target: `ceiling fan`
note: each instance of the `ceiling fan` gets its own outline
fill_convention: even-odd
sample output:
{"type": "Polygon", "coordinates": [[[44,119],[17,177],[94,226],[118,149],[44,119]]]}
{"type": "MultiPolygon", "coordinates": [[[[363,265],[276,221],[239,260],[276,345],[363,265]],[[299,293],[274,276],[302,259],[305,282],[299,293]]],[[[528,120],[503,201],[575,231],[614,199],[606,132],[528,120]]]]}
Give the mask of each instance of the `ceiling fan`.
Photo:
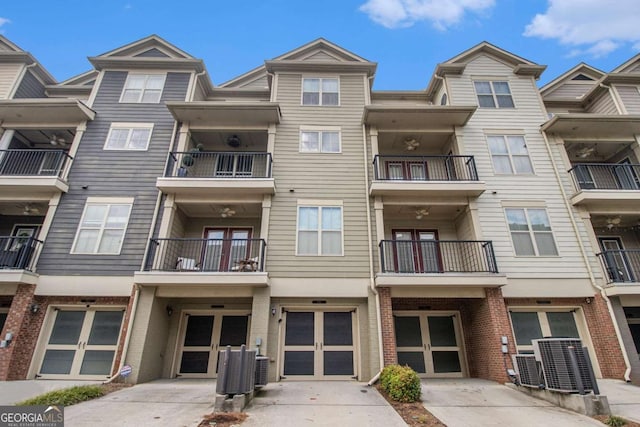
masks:
{"type": "Polygon", "coordinates": [[[411,137],[409,137],[404,140],[404,144],[406,145],[405,149],[408,151],[414,151],[420,144],[417,140],[411,137]]]}
{"type": "Polygon", "coordinates": [[[621,222],[621,217],[614,217],[612,218],[607,218],[606,221],[606,228],[610,230],[615,227],[619,225],[621,222]]]}
{"type": "Polygon", "coordinates": [[[67,144],[66,139],[56,134],[52,134],[50,140],[50,144],[56,146],[66,147],[67,144]]]}
{"type": "Polygon", "coordinates": [[[236,213],[236,211],[230,207],[224,207],[220,209],[220,214],[222,218],[226,218],[234,216],[236,213]]]}
{"type": "Polygon", "coordinates": [[[417,208],[415,212],[416,218],[416,219],[420,220],[421,219],[425,216],[428,216],[429,214],[430,213],[428,208],[417,208]]]}
{"type": "Polygon", "coordinates": [[[589,146],[585,146],[577,150],[575,153],[578,158],[587,158],[595,154],[597,149],[595,145],[594,145],[590,147],[589,146]]]}
{"type": "Polygon", "coordinates": [[[23,208],[23,210],[22,214],[25,215],[33,215],[38,214],[40,213],[40,209],[29,204],[25,204],[23,208]]]}

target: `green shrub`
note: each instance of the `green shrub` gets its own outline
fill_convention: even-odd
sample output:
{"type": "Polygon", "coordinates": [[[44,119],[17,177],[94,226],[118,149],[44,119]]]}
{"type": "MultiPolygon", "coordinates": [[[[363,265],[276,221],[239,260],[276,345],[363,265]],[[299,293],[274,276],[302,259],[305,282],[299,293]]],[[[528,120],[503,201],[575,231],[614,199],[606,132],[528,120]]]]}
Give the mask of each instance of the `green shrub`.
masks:
{"type": "Polygon", "coordinates": [[[417,373],[407,366],[389,365],[384,368],[380,376],[381,386],[382,390],[389,395],[391,399],[401,402],[414,402],[420,400],[421,390],[421,384],[417,373]]]}
{"type": "Polygon", "coordinates": [[[605,424],[606,424],[611,427],[621,427],[627,424],[626,420],[618,416],[612,415],[605,420],[605,424]]]}
{"type": "Polygon", "coordinates": [[[70,388],[52,391],[23,401],[16,404],[17,406],[38,405],[61,405],[68,406],[88,400],[103,396],[104,394],[102,387],[95,385],[86,385],[84,386],[75,386],[70,388]]]}

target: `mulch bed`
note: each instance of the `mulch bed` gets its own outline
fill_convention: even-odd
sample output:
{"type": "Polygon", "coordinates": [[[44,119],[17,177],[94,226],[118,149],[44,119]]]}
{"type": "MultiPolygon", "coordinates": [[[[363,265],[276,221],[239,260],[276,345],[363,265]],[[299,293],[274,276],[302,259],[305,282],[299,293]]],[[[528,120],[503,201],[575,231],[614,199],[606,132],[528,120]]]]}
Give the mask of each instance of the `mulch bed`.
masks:
{"type": "Polygon", "coordinates": [[[229,427],[237,425],[242,423],[248,416],[246,413],[235,412],[231,412],[225,413],[221,412],[215,413],[215,412],[204,416],[204,418],[197,427],[208,427],[212,426],[221,427],[229,427]]]}
{"type": "Polygon", "coordinates": [[[398,402],[391,399],[382,391],[379,384],[375,386],[379,392],[389,403],[410,427],[422,427],[426,426],[431,427],[447,427],[443,423],[426,409],[421,402],[405,403],[398,402]]]}
{"type": "MultiPolygon", "coordinates": [[[[607,415],[598,415],[591,417],[603,423],[604,424],[606,424],[606,420],[610,417],[607,415]]],[[[631,421],[625,419],[626,423],[623,425],[626,427],[640,427],[640,423],[638,423],[631,421]]]]}

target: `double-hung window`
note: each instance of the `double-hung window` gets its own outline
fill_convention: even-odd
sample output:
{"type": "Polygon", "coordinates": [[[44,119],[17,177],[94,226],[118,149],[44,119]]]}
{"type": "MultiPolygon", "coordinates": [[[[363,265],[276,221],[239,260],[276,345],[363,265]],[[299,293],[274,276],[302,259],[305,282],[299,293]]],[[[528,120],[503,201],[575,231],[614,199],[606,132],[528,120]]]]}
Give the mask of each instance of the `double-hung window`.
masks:
{"type": "Polygon", "coordinates": [[[334,106],[339,105],[339,80],[336,78],[303,78],[302,103],[304,105],[311,105],[334,106]]]}
{"type": "Polygon", "coordinates": [[[301,130],[299,152],[320,153],[341,153],[340,133],[338,130],[301,130]]]}
{"type": "Polygon", "coordinates": [[[112,123],[107,139],[104,146],[104,150],[124,150],[143,151],[147,150],[152,132],[153,128],[153,124],[149,123],[112,123]]]}
{"type": "Polygon", "coordinates": [[[524,136],[518,135],[488,135],[487,140],[492,159],[494,169],[497,174],[533,174],[533,169],[526,144],[524,136]]]}
{"type": "Polygon", "coordinates": [[[521,256],[556,256],[558,254],[550,222],[545,209],[539,208],[507,208],[505,211],[516,255],[521,256]]]}
{"type": "Polygon", "coordinates": [[[133,202],[133,199],[94,199],[88,198],[76,235],[72,250],[72,254],[119,254],[122,246],[133,202]]]}
{"type": "Polygon", "coordinates": [[[343,253],[342,237],[343,233],[342,222],[342,206],[298,206],[297,247],[297,255],[316,255],[341,256],[343,253]]]}
{"type": "Polygon", "coordinates": [[[134,74],[130,73],[127,77],[120,100],[121,103],[159,103],[161,98],[166,76],[166,74],[134,74]]]}
{"type": "Polygon", "coordinates": [[[507,81],[474,81],[475,88],[480,108],[514,108],[514,103],[511,94],[509,84],[507,81]]]}

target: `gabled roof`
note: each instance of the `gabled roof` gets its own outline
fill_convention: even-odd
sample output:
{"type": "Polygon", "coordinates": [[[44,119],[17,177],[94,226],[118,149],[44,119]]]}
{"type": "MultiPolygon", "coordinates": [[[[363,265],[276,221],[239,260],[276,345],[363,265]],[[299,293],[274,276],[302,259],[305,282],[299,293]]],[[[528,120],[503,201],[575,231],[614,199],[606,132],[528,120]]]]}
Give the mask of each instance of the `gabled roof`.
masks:
{"type": "MultiPolygon", "coordinates": [[[[281,55],[273,59],[274,61],[283,60],[313,60],[313,56],[319,53],[323,53],[334,60],[339,61],[371,62],[323,38],[319,38],[281,55]]],[[[327,60],[326,56],[323,60],[327,60]]]]}
{"type": "Polygon", "coordinates": [[[605,76],[606,73],[583,62],[581,62],[569,70],[557,77],[540,88],[540,92],[544,97],[544,93],[548,93],[580,74],[593,78],[593,83],[605,76]]]}
{"type": "Polygon", "coordinates": [[[444,62],[444,64],[466,63],[471,59],[482,53],[487,53],[505,62],[514,66],[521,65],[537,65],[537,64],[498,47],[486,41],[484,41],[444,62]]]}
{"type": "Polygon", "coordinates": [[[266,76],[268,77],[270,86],[271,79],[268,75],[265,65],[261,65],[243,74],[225,82],[219,85],[218,87],[235,87],[240,88],[249,84],[266,76]]]}
{"type": "Polygon", "coordinates": [[[85,72],[78,75],[72,77],[59,83],[58,86],[79,85],[86,85],[90,83],[97,78],[99,73],[95,70],[90,70],[85,72]]]}
{"type": "Polygon", "coordinates": [[[634,65],[640,65],[640,53],[634,56],[610,72],[613,73],[621,73],[628,72],[632,69],[634,65]]]}
{"type": "Polygon", "coordinates": [[[36,64],[30,68],[31,72],[35,75],[45,84],[54,84],[56,80],[30,53],[25,51],[9,40],[0,34],[0,62],[4,62],[23,63],[27,65],[36,64]]]}
{"type": "Polygon", "coordinates": [[[0,52],[4,51],[23,52],[24,52],[23,49],[22,49],[5,37],[1,35],[0,36],[0,52]]]}
{"type": "Polygon", "coordinates": [[[195,59],[192,56],[155,34],[153,34],[146,37],[97,56],[100,57],[133,57],[150,50],[155,49],[163,53],[168,57],[175,58],[195,59]]]}

